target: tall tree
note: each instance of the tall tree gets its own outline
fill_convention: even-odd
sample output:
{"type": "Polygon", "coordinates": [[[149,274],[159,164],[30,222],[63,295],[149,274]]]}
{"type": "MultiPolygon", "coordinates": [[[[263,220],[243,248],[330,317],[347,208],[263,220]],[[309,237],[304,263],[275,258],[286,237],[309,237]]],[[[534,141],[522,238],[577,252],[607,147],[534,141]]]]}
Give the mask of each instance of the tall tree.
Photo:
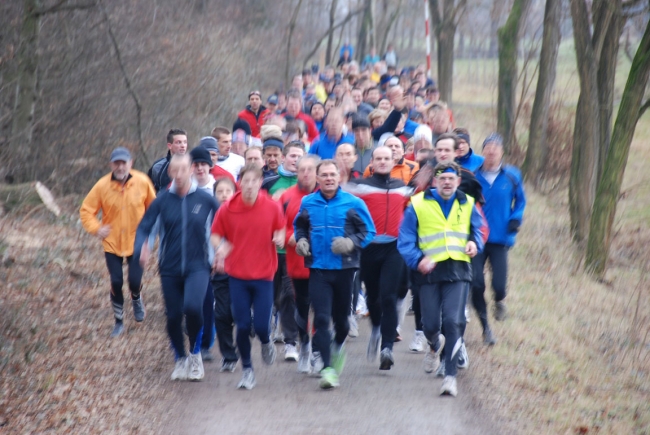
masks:
{"type": "Polygon", "coordinates": [[[333,38],[334,36],[332,28],[334,27],[335,20],[338,3],[338,0],[332,0],[330,7],[329,16],[329,29],[327,39],[327,44],[325,60],[325,65],[330,65],[332,61],[332,52],[333,38]]]}
{"type": "Polygon", "coordinates": [[[438,85],[440,93],[440,99],[448,103],[452,103],[453,85],[454,40],[458,24],[465,10],[467,4],[467,0],[429,0],[429,6],[431,11],[432,23],[436,37],[437,43],[437,49],[438,85]]]}
{"type": "Polygon", "coordinates": [[[285,75],[284,73],[285,82],[288,87],[291,82],[290,75],[290,67],[291,59],[290,57],[291,45],[296,24],[298,16],[303,0],[299,0],[295,8],[294,8],[292,16],[288,26],[288,31],[286,52],[285,75]]]}
{"type": "Polygon", "coordinates": [[[539,72],[535,98],[532,109],[528,144],[526,157],[523,169],[527,180],[531,181],[535,186],[539,186],[541,174],[545,167],[548,156],[548,147],[546,139],[546,135],[548,124],[548,114],[555,81],[557,57],[561,36],[560,25],[562,0],[546,0],[543,36],[539,64],[539,72]]]}
{"type": "Polygon", "coordinates": [[[515,0],[505,25],[498,29],[499,57],[498,88],[497,115],[497,130],[503,137],[506,151],[510,150],[514,140],[515,116],[516,105],[515,101],[517,81],[517,55],[520,36],[531,0],[515,0]]]}
{"type": "Polygon", "coordinates": [[[363,7],[364,11],[359,31],[357,45],[355,51],[357,55],[357,59],[361,63],[369,49],[370,48],[375,46],[374,39],[374,19],[373,15],[374,7],[374,0],[364,0],[363,7]]]}
{"type": "Polygon", "coordinates": [[[609,147],[609,127],[605,129],[601,124],[605,122],[611,122],[611,112],[616,56],[618,52],[612,45],[618,45],[619,37],[612,37],[622,18],[621,9],[622,1],[593,0],[591,23],[586,0],[570,0],[570,6],[573,23],[575,48],[580,84],[580,94],[576,111],[569,191],[569,206],[571,222],[571,230],[574,241],[581,242],[587,238],[590,220],[595,194],[602,150],[609,147]],[[593,22],[593,35],[591,30],[593,22]]]}
{"type": "Polygon", "coordinates": [[[600,277],[604,276],[611,243],[611,234],[621,187],[632,140],[638,120],[641,115],[650,104],[650,100],[641,105],[650,74],[650,23],[647,23],[645,31],[633,60],[625,88],[622,97],[603,167],[602,174],[597,185],[597,192],[591,217],[585,267],[600,277]]]}

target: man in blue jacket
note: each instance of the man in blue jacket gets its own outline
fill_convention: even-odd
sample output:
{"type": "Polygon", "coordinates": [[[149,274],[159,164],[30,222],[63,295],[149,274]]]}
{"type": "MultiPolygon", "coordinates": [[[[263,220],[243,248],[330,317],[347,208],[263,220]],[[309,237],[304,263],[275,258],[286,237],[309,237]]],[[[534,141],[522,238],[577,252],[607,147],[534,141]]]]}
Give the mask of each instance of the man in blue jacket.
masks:
{"type": "Polygon", "coordinates": [[[204,376],[203,364],[200,351],[203,322],[203,305],[210,275],[212,261],[210,257],[209,242],[210,226],[219,205],[213,196],[198,188],[197,183],[191,179],[193,171],[189,154],[173,155],[169,165],[170,173],[174,175],[173,182],[169,190],[161,191],[144,215],[137,229],[133,257],[144,267],[149,257],[149,246],[146,242],[150,235],[157,221],[160,234],[159,271],[167,316],[167,330],[176,359],[176,365],[170,379],[200,381],[204,376]],[[190,346],[190,356],[186,355],[183,333],[181,325],[183,316],[185,314],[190,346]]]}
{"type": "Polygon", "coordinates": [[[486,260],[490,261],[492,272],[492,285],[495,301],[495,319],[499,321],[506,319],[507,311],[504,300],[506,296],[508,251],[515,243],[516,235],[522,223],[526,200],[521,174],[517,168],[503,164],[503,141],[500,135],[493,133],[483,142],[483,155],[486,161],[476,170],[476,178],[481,185],[485,203],[483,210],[490,229],[489,236],[483,253],[473,259],[472,301],[483,327],[484,342],[490,346],[496,342],[488,323],[487,306],[484,298],[485,284],[483,271],[486,260]]]}
{"type": "Polygon", "coordinates": [[[454,162],[438,164],[435,168],[433,185],[435,189],[429,188],[411,198],[411,204],[407,207],[400,227],[397,248],[409,268],[415,271],[413,278],[419,290],[423,330],[429,345],[424,361],[425,373],[433,373],[440,364],[439,357],[444,347],[446,373],[441,389],[441,394],[457,395],[456,377],[462,341],[461,327],[464,320],[466,293],[465,289],[472,278],[471,258],[477,255],[483,249],[483,235],[486,230],[485,220],[476,207],[474,198],[457,189],[460,184],[460,167],[454,162]],[[443,328],[445,336],[439,334],[443,328]]]}
{"type": "Polygon", "coordinates": [[[310,302],[314,311],[314,326],[316,330],[313,339],[313,346],[315,358],[314,369],[318,370],[318,359],[315,354],[319,353],[324,368],[320,370],[321,378],[320,385],[323,390],[339,386],[339,377],[345,362],[345,354],[343,345],[349,331],[348,316],[350,312],[353,283],[355,271],[359,268],[361,249],[366,247],[374,238],[376,231],[368,209],[362,200],[340,189],[340,176],[337,164],[332,160],[323,160],[317,167],[317,179],[320,190],[303,198],[300,208],[294,222],[296,245],[296,252],[305,258],[305,267],[310,268],[310,274],[308,287],[310,302]],[[334,324],[335,338],[332,344],[329,328],[331,318],[334,324]]]}

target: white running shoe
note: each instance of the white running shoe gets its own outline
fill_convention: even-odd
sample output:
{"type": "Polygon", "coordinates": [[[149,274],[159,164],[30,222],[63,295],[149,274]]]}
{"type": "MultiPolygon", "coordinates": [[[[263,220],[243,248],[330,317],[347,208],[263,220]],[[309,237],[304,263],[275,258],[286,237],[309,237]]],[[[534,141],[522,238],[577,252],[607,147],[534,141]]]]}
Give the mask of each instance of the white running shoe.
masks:
{"type": "Polygon", "coordinates": [[[420,352],[424,351],[426,340],[423,331],[420,331],[416,330],[412,340],[409,346],[409,350],[413,352],[420,352]]]}
{"type": "Polygon", "coordinates": [[[299,357],[298,351],[295,345],[289,344],[285,344],[284,351],[284,360],[287,361],[293,362],[298,361],[299,357]]]}
{"type": "Polygon", "coordinates": [[[459,354],[458,358],[457,367],[459,369],[467,369],[469,365],[469,360],[467,350],[465,344],[465,342],[463,341],[459,350],[459,354]]]}
{"type": "Polygon", "coordinates": [[[354,338],[358,337],[359,333],[357,320],[355,315],[351,314],[348,318],[349,324],[349,329],[348,336],[354,338]]]}
{"type": "Polygon", "coordinates": [[[272,365],[276,358],[276,351],[274,343],[271,340],[267,343],[262,343],[261,348],[261,353],[263,362],[268,365],[272,365]]]}
{"type": "Polygon", "coordinates": [[[307,374],[311,372],[311,367],[310,360],[311,348],[310,343],[301,345],[299,357],[298,362],[298,372],[301,373],[307,373],[307,374]]]}
{"type": "Polygon", "coordinates": [[[204,377],[204,370],[201,353],[199,352],[195,354],[190,354],[188,358],[188,380],[193,381],[201,381],[204,377]]]}
{"type": "Polygon", "coordinates": [[[457,382],[455,376],[445,376],[442,385],[440,395],[448,395],[453,397],[457,397],[457,382]]]}
{"type": "Polygon", "coordinates": [[[445,342],[445,338],[441,333],[439,336],[439,346],[438,351],[433,351],[430,346],[428,351],[425,356],[423,364],[425,373],[431,373],[435,371],[439,368],[440,362],[440,354],[444,348],[445,342]]]}
{"type": "Polygon", "coordinates": [[[324,368],[324,363],[320,354],[320,352],[313,352],[311,358],[311,373],[316,375],[320,375],[320,371],[324,368]]]}
{"type": "Polygon", "coordinates": [[[244,389],[251,390],[256,384],[255,376],[252,368],[244,368],[242,378],[236,387],[239,389],[244,389]]]}
{"type": "Polygon", "coordinates": [[[176,360],[175,364],[175,368],[171,376],[171,380],[178,380],[183,381],[188,379],[188,357],[183,357],[176,360]]]}

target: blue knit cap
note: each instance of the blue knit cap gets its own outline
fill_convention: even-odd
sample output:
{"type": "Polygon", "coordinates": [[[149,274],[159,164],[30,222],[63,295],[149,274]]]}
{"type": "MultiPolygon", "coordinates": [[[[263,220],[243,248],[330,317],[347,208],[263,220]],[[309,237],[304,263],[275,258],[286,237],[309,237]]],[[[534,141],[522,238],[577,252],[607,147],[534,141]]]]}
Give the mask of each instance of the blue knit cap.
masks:
{"type": "Polygon", "coordinates": [[[501,135],[495,132],[493,132],[485,139],[482,145],[482,149],[483,148],[489,143],[494,143],[500,146],[503,146],[503,139],[501,135]]]}

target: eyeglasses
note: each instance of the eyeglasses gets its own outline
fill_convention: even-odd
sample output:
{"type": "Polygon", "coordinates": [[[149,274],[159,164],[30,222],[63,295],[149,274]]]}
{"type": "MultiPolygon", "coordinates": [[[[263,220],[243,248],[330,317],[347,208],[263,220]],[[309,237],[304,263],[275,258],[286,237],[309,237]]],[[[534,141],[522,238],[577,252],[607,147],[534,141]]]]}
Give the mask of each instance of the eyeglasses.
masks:
{"type": "Polygon", "coordinates": [[[261,97],[261,95],[260,91],[254,91],[250,92],[248,97],[250,98],[251,96],[256,95],[260,97],[261,97]]]}

